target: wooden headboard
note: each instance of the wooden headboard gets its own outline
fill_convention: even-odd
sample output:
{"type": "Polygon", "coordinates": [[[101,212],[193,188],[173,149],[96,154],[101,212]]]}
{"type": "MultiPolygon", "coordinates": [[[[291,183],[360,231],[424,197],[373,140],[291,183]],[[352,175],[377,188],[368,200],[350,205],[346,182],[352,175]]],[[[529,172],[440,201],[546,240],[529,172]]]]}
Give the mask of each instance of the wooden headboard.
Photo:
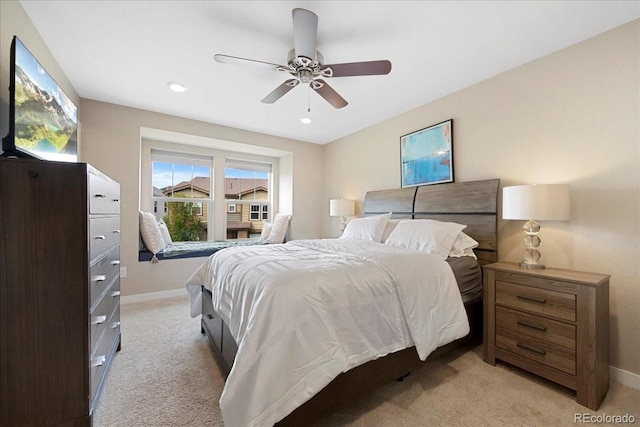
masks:
{"type": "Polygon", "coordinates": [[[370,191],[366,193],[364,201],[364,215],[371,215],[392,212],[392,218],[399,219],[433,219],[441,221],[455,222],[467,225],[464,232],[479,242],[479,246],[474,250],[481,264],[496,262],[498,258],[497,249],[497,197],[499,185],[499,179],[484,180],[456,183],[420,186],[389,190],[370,191]]]}

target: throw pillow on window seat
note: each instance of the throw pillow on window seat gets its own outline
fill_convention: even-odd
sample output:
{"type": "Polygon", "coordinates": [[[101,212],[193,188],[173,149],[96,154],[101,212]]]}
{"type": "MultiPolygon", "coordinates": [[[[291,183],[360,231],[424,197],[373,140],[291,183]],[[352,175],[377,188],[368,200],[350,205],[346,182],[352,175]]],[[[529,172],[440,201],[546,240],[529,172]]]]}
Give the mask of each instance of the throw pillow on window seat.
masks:
{"type": "Polygon", "coordinates": [[[271,226],[271,231],[268,237],[265,242],[268,243],[274,243],[279,244],[284,242],[290,221],[292,216],[288,214],[284,214],[278,213],[275,218],[273,223],[271,226]]]}
{"type": "Polygon", "coordinates": [[[140,232],[143,241],[148,250],[153,254],[152,263],[158,263],[157,253],[164,249],[166,245],[163,239],[159,224],[153,213],[140,211],[139,214],[139,222],[140,232]]]}
{"type": "Polygon", "coordinates": [[[263,221],[261,234],[260,237],[259,241],[262,243],[267,243],[268,240],[270,236],[272,228],[272,224],[271,223],[267,221],[263,221]]]}
{"type": "Polygon", "coordinates": [[[165,244],[165,247],[173,243],[168,227],[163,219],[161,218],[158,222],[162,238],[165,244]]]}

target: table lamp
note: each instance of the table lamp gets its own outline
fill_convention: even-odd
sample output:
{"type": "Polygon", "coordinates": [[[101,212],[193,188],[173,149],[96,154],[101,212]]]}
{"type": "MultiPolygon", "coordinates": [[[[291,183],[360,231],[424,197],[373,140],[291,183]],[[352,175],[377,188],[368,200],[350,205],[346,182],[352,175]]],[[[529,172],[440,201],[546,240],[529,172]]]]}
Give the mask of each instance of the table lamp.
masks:
{"type": "Polygon", "coordinates": [[[504,187],[502,201],[502,218],[508,220],[527,220],[523,227],[526,236],[523,240],[526,247],[524,251],[524,260],[519,265],[524,268],[543,269],[544,265],[540,263],[541,256],[538,250],[542,240],[538,237],[541,227],[537,220],[552,221],[567,221],[570,217],[570,193],[568,185],[558,184],[547,184],[543,185],[521,185],[504,187]]]}
{"type": "Polygon", "coordinates": [[[348,199],[330,199],[330,217],[341,216],[340,230],[341,235],[346,227],[347,221],[347,217],[355,215],[355,201],[348,199]]]}

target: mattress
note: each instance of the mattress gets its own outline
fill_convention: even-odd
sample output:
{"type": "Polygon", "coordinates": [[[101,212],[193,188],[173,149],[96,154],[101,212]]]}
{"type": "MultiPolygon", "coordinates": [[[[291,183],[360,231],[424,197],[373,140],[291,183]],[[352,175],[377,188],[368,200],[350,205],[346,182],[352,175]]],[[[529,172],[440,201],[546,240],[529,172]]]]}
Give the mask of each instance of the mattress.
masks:
{"type": "Polygon", "coordinates": [[[482,272],[479,263],[472,257],[465,256],[457,258],[449,257],[446,260],[452,270],[460,291],[464,303],[470,303],[479,300],[482,296],[483,287],[482,282],[482,272]]]}

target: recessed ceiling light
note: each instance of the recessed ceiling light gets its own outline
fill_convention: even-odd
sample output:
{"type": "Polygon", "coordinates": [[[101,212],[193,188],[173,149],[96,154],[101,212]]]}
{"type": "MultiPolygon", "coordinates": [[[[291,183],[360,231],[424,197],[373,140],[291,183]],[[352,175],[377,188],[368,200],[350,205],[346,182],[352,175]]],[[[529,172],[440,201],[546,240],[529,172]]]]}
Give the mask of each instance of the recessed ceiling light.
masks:
{"type": "Polygon", "coordinates": [[[304,117],[299,120],[304,124],[310,124],[312,121],[312,119],[308,117],[304,117]]]}
{"type": "Polygon", "coordinates": [[[179,83],[175,82],[168,82],[167,84],[170,89],[175,92],[181,93],[186,91],[187,89],[187,87],[179,83]]]}

